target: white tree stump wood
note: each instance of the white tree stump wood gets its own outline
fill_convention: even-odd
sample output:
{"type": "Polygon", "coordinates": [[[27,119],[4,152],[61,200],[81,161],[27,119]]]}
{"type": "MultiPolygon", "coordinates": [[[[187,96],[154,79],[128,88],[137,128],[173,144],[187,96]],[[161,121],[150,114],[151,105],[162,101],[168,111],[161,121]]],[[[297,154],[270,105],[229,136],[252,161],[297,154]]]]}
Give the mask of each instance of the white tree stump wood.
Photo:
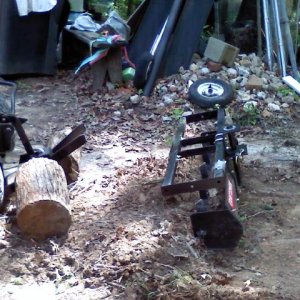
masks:
{"type": "Polygon", "coordinates": [[[16,175],[16,195],[17,217],[17,224],[22,233],[28,237],[38,240],[43,240],[55,236],[61,236],[67,233],[72,222],[70,208],[70,203],[66,180],[64,172],[62,168],[56,161],[45,158],[34,158],[21,165],[16,175]]]}

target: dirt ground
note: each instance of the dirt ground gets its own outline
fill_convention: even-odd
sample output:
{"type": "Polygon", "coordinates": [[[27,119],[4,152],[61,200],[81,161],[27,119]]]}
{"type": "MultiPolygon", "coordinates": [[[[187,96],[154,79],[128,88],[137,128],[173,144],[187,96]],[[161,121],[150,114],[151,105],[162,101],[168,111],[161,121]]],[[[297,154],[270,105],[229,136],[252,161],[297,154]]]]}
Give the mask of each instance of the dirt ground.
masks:
{"type": "MultiPolygon", "coordinates": [[[[161,116],[170,115],[170,109],[159,105],[160,101],[155,95],[136,104],[132,103],[128,98],[136,92],[130,87],[120,87],[100,93],[91,93],[88,73],[76,78],[68,71],[59,71],[55,77],[38,77],[14,78],[18,85],[16,112],[18,116],[28,118],[25,129],[34,145],[45,145],[50,136],[60,129],[85,123],[87,144],[83,147],[79,180],[69,187],[71,199],[73,222],[67,237],[53,238],[40,243],[24,238],[13,223],[7,222],[1,217],[2,229],[0,233],[0,299],[40,299],[41,294],[44,299],[263,299],[299,299],[300,291],[300,138],[299,131],[300,103],[294,103],[289,114],[275,113],[255,126],[244,126],[239,135],[239,141],[248,145],[248,154],[242,161],[243,184],[240,190],[239,214],[244,230],[243,237],[235,249],[225,250],[208,250],[193,236],[189,217],[195,206],[196,195],[181,195],[165,199],[161,194],[160,187],[165,171],[171,141],[178,121],[175,115],[170,122],[165,122],[161,116]]],[[[181,175],[185,177],[190,168],[188,162],[181,175]]],[[[185,98],[180,100],[175,105],[184,105],[185,98]]]]}

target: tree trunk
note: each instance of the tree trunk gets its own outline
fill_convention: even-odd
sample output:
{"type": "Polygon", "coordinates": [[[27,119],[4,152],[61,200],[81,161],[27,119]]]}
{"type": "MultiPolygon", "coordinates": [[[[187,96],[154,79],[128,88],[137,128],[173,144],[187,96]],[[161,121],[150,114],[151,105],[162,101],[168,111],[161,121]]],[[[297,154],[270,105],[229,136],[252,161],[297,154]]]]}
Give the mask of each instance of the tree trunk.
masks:
{"type": "Polygon", "coordinates": [[[16,176],[16,195],[17,217],[17,224],[22,233],[30,238],[38,240],[43,240],[50,237],[63,235],[67,233],[71,223],[71,215],[69,206],[70,202],[68,192],[66,179],[63,170],[56,161],[45,158],[34,158],[20,166],[16,176]]]}
{"type": "MultiPolygon", "coordinates": [[[[76,181],[77,181],[79,175],[80,167],[79,169],[79,164],[81,156],[81,147],[73,152],[65,158],[58,162],[59,164],[63,169],[64,170],[68,185],[76,181]]],[[[58,132],[53,136],[49,139],[47,147],[52,148],[53,148],[64,138],[73,130],[71,128],[67,128],[63,130],[58,132]]]]}

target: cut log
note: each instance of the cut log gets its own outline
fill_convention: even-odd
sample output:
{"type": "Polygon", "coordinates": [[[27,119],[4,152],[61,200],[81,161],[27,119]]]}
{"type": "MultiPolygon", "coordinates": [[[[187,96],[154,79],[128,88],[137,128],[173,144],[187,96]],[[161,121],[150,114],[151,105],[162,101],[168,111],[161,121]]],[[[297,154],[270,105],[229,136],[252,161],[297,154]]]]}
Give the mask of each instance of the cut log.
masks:
{"type": "Polygon", "coordinates": [[[16,190],[17,224],[22,233],[28,237],[37,240],[43,240],[55,236],[61,236],[66,234],[71,224],[71,220],[70,203],[66,179],[63,169],[56,161],[45,158],[34,158],[21,165],[16,175],[16,190]]]}
{"type": "MultiPolygon", "coordinates": [[[[81,147],[73,152],[65,158],[58,162],[59,164],[63,169],[64,170],[68,185],[76,181],[77,181],[79,174],[80,169],[79,165],[81,156],[81,147]]],[[[66,128],[66,129],[59,131],[49,139],[47,147],[51,148],[51,149],[55,147],[59,142],[69,134],[72,130],[71,128],[66,128]]]]}

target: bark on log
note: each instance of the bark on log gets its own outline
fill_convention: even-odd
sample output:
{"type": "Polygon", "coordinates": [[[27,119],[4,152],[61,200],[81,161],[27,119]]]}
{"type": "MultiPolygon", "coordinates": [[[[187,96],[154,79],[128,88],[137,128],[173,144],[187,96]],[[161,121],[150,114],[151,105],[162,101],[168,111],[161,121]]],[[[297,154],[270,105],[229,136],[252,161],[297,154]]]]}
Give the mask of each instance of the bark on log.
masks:
{"type": "MultiPolygon", "coordinates": [[[[81,147],[73,152],[65,158],[58,162],[59,164],[63,169],[64,170],[68,185],[78,180],[79,174],[80,169],[79,164],[81,156],[81,147]]],[[[53,148],[64,138],[72,131],[71,128],[67,128],[63,130],[58,132],[49,139],[47,147],[52,148],[53,148]]]]}
{"type": "Polygon", "coordinates": [[[71,223],[70,202],[65,175],[63,170],[56,161],[45,158],[34,158],[21,165],[16,175],[16,195],[17,217],[17,224],[22,233],[31,238],[38,240],[43,240],[50,237],[63,235],[67,233],[71,223]]]}

